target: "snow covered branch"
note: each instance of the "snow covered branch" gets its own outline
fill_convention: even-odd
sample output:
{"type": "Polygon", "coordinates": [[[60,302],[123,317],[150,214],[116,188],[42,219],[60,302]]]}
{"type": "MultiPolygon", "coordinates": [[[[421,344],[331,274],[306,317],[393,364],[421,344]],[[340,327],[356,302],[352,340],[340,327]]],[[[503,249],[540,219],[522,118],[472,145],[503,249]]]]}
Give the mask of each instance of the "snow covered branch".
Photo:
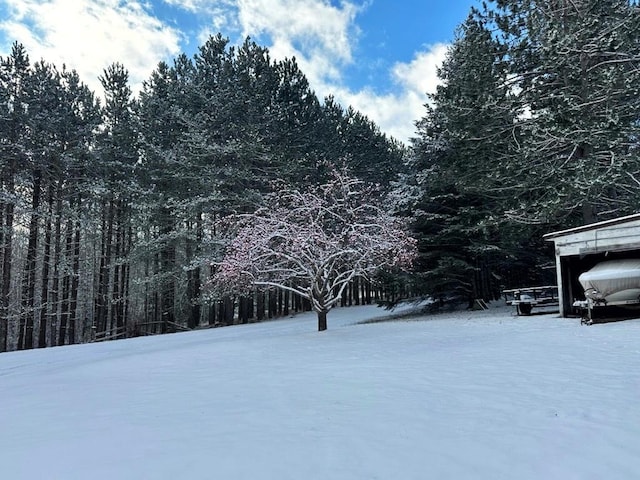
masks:
{"type": "Polygon", "coordinates": [[[326,313],[338,303],[345,288],[355,277],[368,278],[383,269],[404,268],[410,266],[415,255],[415,240],[410,237],[401,221],[373,203],[376,196],[374,189],[342,172],[336,172],[328,183],[305,190],[283,190],[268,197],[265,206],[253,214],[236,217],[237,234],[229,245],[214,282],[237,291],[254,286],[274,287],[297,293],[310,301],[319,318],[319,330],[326,330],[326,313]]]}

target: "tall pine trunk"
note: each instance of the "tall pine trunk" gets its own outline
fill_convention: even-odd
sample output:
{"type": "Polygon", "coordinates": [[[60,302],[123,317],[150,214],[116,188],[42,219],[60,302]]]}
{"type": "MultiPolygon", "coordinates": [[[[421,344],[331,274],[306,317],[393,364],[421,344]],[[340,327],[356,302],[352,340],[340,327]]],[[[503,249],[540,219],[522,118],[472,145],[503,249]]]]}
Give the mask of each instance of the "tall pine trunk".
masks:
{"type": "Polygon", "coordinates": [[[103,203],[102,235],[101,242],[101,252],[99,268],[95,310],[96,326],[96,332],[101,333],[106,331],[108,327],[109,303],[110,303],[109,290],[111,280],[112,246],[114,207],[113,202],[110,200],[103,203]]]}
{"type": "Polygon", "coordinates": [[[123,267],[121,271],[121,287],[120,289],[122,294],[121,311],[122,328],[126,328],[128,324],[130,294],[129,290],[130,274],[130,255],[133,236],[133,229],[132,229],[130,217],[128,217],[123,238],[123,267]]]}
{"type": "Polygon", "coordinates": [[[41,304],[39,324],[38,347],[44,349],[47,345],[47,333],[49,325],[51,305],[49,300],[49,279],[51,259],[52,226],[54,210],[54,183],[53,180],[49,186],[48,205],[47,216],[45,226],[42,276],[41,295],[41,304]]]}
{"type": "Polygon", "coordinates": [[[62,200],[59,194],[56,203],[55,224],[53,237],[53,246],[54,250],[53,257],[53,264],[52,285],[50,294],[51,310],[51,316],[49,328],[49,346],[61,345],[58,334],[60,324],[59,311],[59,299],[61,255],[61,246],[62,242],[61,238],[62,230],[62,200]]]}
{"type": "MultiPolygon", "coordinates": [[[[200,298],[201,286],[201,281],[200,279],[201,271],[200,267],[196,267],[187,271],[187,293],[190,304],[190,309],[187,323],[189,328],[195,328],[200,324],[201,310],[200,298]]],[[[192,231],[195,227],[195,242],[189,235],[186,242],[186,263],[188,264],[193,260],[199,245],[201,244],[203,236],[203,227],[200,213],[197,213],[195,225],[190,225],[192,231]]]]}
{"type": "Polygon", "coordinates": [[[81,235],[80,214],[80,210],[82,203],[82,198],[79,193],[75,205],[76,209],[75,213],[76,217],[74,222],[71,223],[74,225],[72,260],[71,262],[72,266],[71,282],[70,303],[69,307],[70,311],[69,317],[71,328],[70,333],[75,339],[75,334],[77,319],[77,309],[78,299],[80,259],[81,235]]]}
{"type": "Polygon", "coordinates": [[[39,214],[41,194],[42,172],[36,169],[33,174],[32,207],[28,238],[27,255],[22,280],[22,306],[20,317],[18,344],[18,349],[20,350],[33,348],[34,309],[35,305],[36,269],[37,253],[39,233],[39,214]]]}
{"type": "MultiPolygon", "coordinates": [[[[0,352],[6,351],[7,347],[8,319],[8,300],[5,305],[5,300],[3,293],[3,284],[0,287],[0,352]]],[[[5,215],[8,205],[0,201],[0,282],[4,282],[4,251],[7,247],[5,243],[7,235],[5,235],[5,215]]]]}
{"type": "Polygon", "coordinates": [[[122,300],[121,295],[121,289],[122,251],[122,240],[124,236],[123,223],[123,206],[121,201],[117,201],[115,208],[114,242],[113,243],[114,247],[113,256],[115,263],[113,269],[113,283],[111,293],[111,297],[110,326],[110,334],[118,334],[122,332],[118,331],[122,324],[120,305],[122,300]]]}
{"type": "Polygon", "coordinates": [[[171,238],[173,229],[171,224],[172,216],[172,212],[167,208],[162,208],[161,217],[163,224],[160,233],[162,240],[164,244],[160,253],[161,273],[163,277],[162,281],[161,300],[161,311],[162,333],[166,333],[169,324],[175,322],[175,286],[174,273],[176,256],[175,241],[171,238]]]}
{"type": "MultiPolygon", "coordinates": [[[[62,280],[62,295],[60,333],[60,344],[65,344],[65,336],[69,344],[75,344],[75,325],[71,318],[71,279],[72,275],[67,267],[62,280]]],[[[71,261],[73,246],[73,231],[71,218],[66,223],[65,242],[65,258],[67,262],[71,261]]]]}
{"type": "Polygon", "coordinates": [[[2,203],[0,222],[0,235],[2,235],[0,243],[0,262],[2,274],[0,288],[0,352],[6,351],[8,347],[8,332],[11,280],[13,237],[14,207],[12,197],[15,189],[14,182],[13,171],[5,171],[4,185],[7,195],[10,197],[8,201],[2,203]]]}

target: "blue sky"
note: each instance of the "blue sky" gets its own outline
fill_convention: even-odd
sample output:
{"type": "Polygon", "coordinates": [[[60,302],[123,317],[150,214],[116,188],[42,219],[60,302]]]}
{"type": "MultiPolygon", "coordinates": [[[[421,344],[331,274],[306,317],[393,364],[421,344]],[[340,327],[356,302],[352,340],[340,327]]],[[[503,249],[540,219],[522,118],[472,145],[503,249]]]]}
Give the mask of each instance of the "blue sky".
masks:
{"type": "Polygon", "coordinates": [[[83,80],[100,94],[98,77],[106,66],[115,61],[123,63],[130,73],[132,86],[136,91],[161,59],[169,62],[182,51],[191,56],[209,35],[220,32],[234,43],[240,43],[247,35],[269,49],[274,59],[294,56],[320,98],[330,94],[344,105],[352,105],[375,121],[383,131],[405,142],[415,133],[413,123],[424,114],[425,93],[433,90],[437,82],[435,69],[442,59],[458,25],[465,19],[471,6],[478,5],[477,0],[420,0],[415,2],[386,0],[21,0],[0,0],[0,56],[6,56],[15,40],[25,45],[33,62],[43,58],[54,65],[77,69],[83,80]]]}

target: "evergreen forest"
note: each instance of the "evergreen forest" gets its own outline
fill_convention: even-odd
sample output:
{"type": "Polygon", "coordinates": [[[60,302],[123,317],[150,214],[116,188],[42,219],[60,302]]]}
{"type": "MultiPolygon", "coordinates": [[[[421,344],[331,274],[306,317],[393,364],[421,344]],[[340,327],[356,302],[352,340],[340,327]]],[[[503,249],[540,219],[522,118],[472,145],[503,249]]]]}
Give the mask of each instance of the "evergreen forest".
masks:
{"type": "Polygon", "coordinates": [[[634,0],[494,0],[472,10],[460,26],[438,75],[441,82],[435,93],[424,96],[424,117],[417,119],[415,137],[406,145],[386,135],[367,116],[328,97],[320,101],[294,59],[272,60],[268,50],[249,39],[236,47],[220,34],[210,37],[191,58],[181,54],[170,63],[160,62],[137,94],[133,94],[125,65],[117,62],[105,68],[100,78],[104,92],[92,92],[73,70],[32,59],[19,42],[0,62],[0,351],[36,348],[253,321],[310,308],[288,292],[269,290],[219,296],[205,289],[224,250],[224,218],[255,211],[282,182],[299,189],[324,183],[333,167],[346,168],[355,178],[382,187],[389,210],[409,221],[420,254],[411,273],[385,272],[374,284],[357,279],[345,293],[344,304],[431,296],[442,303],[497,299],[502,288],[554,282],[553,251],[542,239],[543,233],[638,212],[640,203],[640,6],[634,0]]]}

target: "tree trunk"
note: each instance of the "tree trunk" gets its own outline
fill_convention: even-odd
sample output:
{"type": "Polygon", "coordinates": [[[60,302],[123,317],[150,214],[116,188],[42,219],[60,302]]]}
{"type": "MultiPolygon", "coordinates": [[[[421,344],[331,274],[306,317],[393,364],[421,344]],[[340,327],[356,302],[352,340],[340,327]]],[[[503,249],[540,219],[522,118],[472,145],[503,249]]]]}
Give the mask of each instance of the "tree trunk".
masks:
{"type": "Polygon", "coordinates": [[[128,207],[125,200],[117,200],[116,205],[115,224],[114,233],[115,237],[113,254],[116,261],[114,268],[113,279],[113,287],[111,295],[112,301],[111,321],[112,329],[112,333],[122,333],[125,325],[125,320],[124,315],[126,298],[125,293],[125,288],[127,272],[128,258],[127,242],[129,217],[128,212],[128,207]]]}
{"type": "MultiPolygon", "coordinates": [[[[0,292],[0,352],[6,351],[8,347],[8,331],[11,284],[12,253],[13,243],[14,205],[10,199],[9,201],[3,204],[2,215],[0,218],[0,230],[3,230],[1,257],[0,262],[2,262],[2,274],[0,292]]],[[[5,180],[6,192],[11,196],[14,191],[14,187],[13,172],[7,172],[5,180]]]]}
{"type": "Polygon", "coordinates": [[[235,301],[233,297],[227,296],[225,299],[225,323],[228,325],[233,325],[234,323],[235,305],[235,301]]]}
{"type": "Polygon", "coordinates": [[[247,303],[247,298],[244,296],[240,296],[238,300],[238,320],[240,324],[247,324],[248,322],[247,303]]]}
{"type": "MultiPolygon", "coordinates": [[[[187,270],[187,286],[188,296],[190,303],[190,307],[189,316],[187,322],[189,328],[195,328],[200,324],[201,316],[201,303],[200,299],[201,289],[201,271],[200,267],[187,270]]],[[[197,248],[202,242],[204,234],[203,229],[202,216],[199,212],[196,216],[196,221],[190,226],[191,230],[195,229],[195,242],[191,239],[187,237],[186,246],[186,258],[185,263],[188,264],[192,261],[197,252],[197,248]]]]}
{"type": "Polygon", "coordinates": [[[54,197],[54,183],[50,183],[49,192],[47,218],[45,226],[45,230],[42,277],[41,305],[39,325],[38,348],[45,348],[47,345],[47,325],[50,317],[49,312],[51,308],[49,300],[49,277],[51,257],[52,225],[54,197]]]}
{"type": "Polygon", "coordinates": [[[217,302],[217,308],[218,310],[217,317],[219,320],[220,325],[226,325],[225,322],[226,318],[225,311],[225,303],[222,299],[217,302]]]}
{"type": "Polygon", "coordinates": [[[52,308],[51,309],[50,331],[49,346],[55,346],[61,344],[57,334],[60,324],[58,312],[59,308],[58,302],[60,297],[59,293],[60,277],[61,255],[62,248],[61,244],[62,228],[62,202],[60,194],[56,202],[55,229],[53,242],[54,246],[53,271],[53,275],[52,288],[50,294],[52,308]]]}
{"type": "Polygon", "coordinates": [[[216,326],[216,306],[214,302],[213,304],[209,305],[208,308],[208,322],[209,326],[216,326]]]}
{"type": "Polygon", "coordinates": [[[289,316],[290,298],[291,296],[289,291],[288,290],[283,293],[284,297],[284,307],[283,312],[282,312],[284,316],[289,316]]]}
{"type": "Polygon", "coordinates": [[[256,318],[258,322],[264,320],[265,316],[265,293],[261,291],[257,291],[256,302],[256,318]]]}
{"type": "Polygon", "coordinates": [[[29,229],[27,253],[22,282],[22,309],[20,317],[20,324],[18,345],[18,349],[20,350],[33,348],[33,335],[34,319],[37,255],[39,232],[39,215],[41,191],[42,171],[36,170],[33,177],[32,211],[29,229]]]}
{"type": "Polygon", "coordinates": [[[355,277],[352,282],[352,284],[353,300],[355,305],[360,305],[361,301],[360,300],[360,279],[357,277],[355,277]]]}
{"type": "Polygon", "coordinates": [[[317,311],[318,321],[318,331],[323,331],[327,330],[327,313],[329,312],[325,311],[327,310],[317,311]]]}
{"type": "Polygon", "coordinates": [[[105,332],[107,328],[109,305],[109,288],[111,280],[110,276],[112,259],[112,244],[113,224],[114,208],[113,201],[106,201],[103,205],[102,237],[101,242],[101,253],[98,280],[95,314],[96,322],[96,331],[99,333],[105,332]]]}
{"type": "Polygon", "coordinates": [[[278,289],[278,294],[277,298],[278,300],[277,310],[277,314],[278,316],[282,316],[284,308],[283,306],[284,304],[284,292],[280,289],[278,289]]]}
{"type": "Polygon", "coordinates": [[[172,215],[168,208],[163,208],[161,215],[163,223],[160,231],[160,235],[166,243],[163,246],[160,253],[160,264],[161,274],[163,278],[161,286],[161,309],[162,333],[166,333],[168,325],[175,322],[175,287],[174,272],[176,260],[176,247],[172,235],[172,215]]]}
{"type": "MultiPolygon", "coordinates": [[[[120,309],[121,327],[128,329],[130,324],[129,315],[130,293],[130,264],[128,260],[126,260],[122,267],[121,276],[121,285],[122,299],[120,309]]],[[[127,242],[127,255],[130,247],[130,241],[127,242]]]]}
{"type": "Polygon", "coordinates": [[[110,327],[110,334],[114,335],[120,333],[118,330],[121,320],[120,315],[120,308],[121,294],[120,290],[121,260],[121,255],[122,237],[124,233],[122,227],[122,218],[120,201],[118,201],[115,208],[116,210],[115,217],[113,251],[114,264],[113,271],[113,279],[111,293],[111,307],[109,323],[110,327]]]}
{"type": "Polygon", "coordinates": [[[70,309],[70,322],[71,328],[70,333],[75,337],[75,328],[77,317],[78,294],[80,274],[80,245],[81,237],[80,210],[82,203],[81,195],[79,195],[76,202],[77,214],[78,216],[74,223],[74,227],[73,254],[72,271],[70,309]]]}
{"type": "Polygon", "coordinates": [[[277,316],[277,298],[278,292],[273,289],[269,289],[267,294],[268,296],[268,318],[271,319],[277,316]]]}
{"type": "MultiPolygon", "coordinates": [[[[62,281],[61,319],[60,326],[59,341],[60,345],[65,345],[65,337],[69,345],[75,343],[75,333],[71,324],[70,317],[70,301],[71,279],[71,274],[68,268],[65,271],[62,281]]],[[[66,225],[65,242],[65,258],[67,262],[70,261],[72,252],[72,241],[73,239],[72,222],[69,218],[66,225]]]]}
{"type": "Polygon", "coordinates": [[[5,235],[5,220],[8,207],[9,209],[9,204],[0,203],[0,280],[2,283],[0,287],[0,352],[5,352],[7,348],[8,320],[8,308],[9,302],[8,296],[5,296],[5,282],[10,283],[10,274],[6,280],[5,279],[5,274],[11,270],[5,271],[6,266],[4,260],[6,257],[6,250],[9,246],[5,243],[10,236],[10,232],[7,228],[5,235]]]}
{"type": "Polygon", "coordinates": [[[218,319],[222,325],[234,325],[235,302],[233,298],[229,296],[225,296],[222,300],[219,301],[219,308],[218,319]]]}
{"type": "MultiPolygon", "coordinates": [[[[143,322],[149,322],[151,317],[150,316],[150,292],[149,283],[145,281],[144,288],[143,318],[143,322]]],[[[145,257],[144,262],[144,278],[147,279],[149,278],[150,270],[150,266],[151,260],[147,257],[145,257]]]]}

